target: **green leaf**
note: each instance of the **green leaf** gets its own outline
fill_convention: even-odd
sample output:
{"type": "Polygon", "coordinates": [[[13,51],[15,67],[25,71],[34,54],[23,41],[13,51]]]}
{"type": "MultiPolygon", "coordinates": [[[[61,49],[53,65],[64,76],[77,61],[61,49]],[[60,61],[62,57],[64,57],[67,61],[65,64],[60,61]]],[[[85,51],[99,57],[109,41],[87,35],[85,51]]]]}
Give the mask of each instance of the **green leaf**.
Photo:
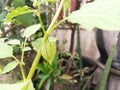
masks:
{"type": "Polygon", "coordinates": [[[0,84],[0,90],[35,90],[33,86],[33,84],[31,80],[27,80],[27,81],[19,83],[13,84],[0,84]],[[26,86],[27,86],[27,87],[26,88],[26,86]]]}
{"type": "Polygon", "coordinates": [[[17,61],[13,61],[9,63],[8,63],[4,68],[2,72],[2,74],[8,73],[9,72],[16,68],[16,67],[18,64],[18,62],[17,61]]]}
{"type": "MultiPolygon", "coordinates": [[[[43,43],[43,38],[38,38],[38,39],[32,42],[33,49],[37,52],[39,51],[41,46],[43,43]]],[[[49,37],[48,40],[49,42],[53,42],[56,43],[58,39],[57,38],[49,37]]]]}
{"type": "Polygon", "coordinates": [[[56,53],[56,44],[53,42],[48,42],[44,43],[41,47],[41,53],[44,58],[48,63],[49,61],[49,65],[50,63],[51,65],[55,57],[56,53]]]}
{"type": "Polygon", "coordinates": [[[46,82],[46,90],[50,90],[50,86],[52,83],[52,82],[51,78],[48,78],[46,82]]]}
{"type": "Polygon", "coordinates": [[[65,11],[70,8],[71,2],[70,0],[65,0],[64,3],[64,5],[63,6],[65,11]]]}
{"type": "Polygon", "coordinates": [[[0,43],[0,58],[12,57],[13,53],[13,48],[7,44],[5,43],[0,43]]]}
{"type": "Polygon", "coordinates": [[[15,45],[20,45],[20,40],[16,39],[12,39],[14,40],[11,40],[5,43],[15,45]]]}
{"type": "Polygon", "coordinates": [[[38,38],[38,39],[32,42],[33,49],[37,52],[41,49],[40,48],[43,43],[43,38],[38,38]]]}
{"type": "Polygon", "coordinates": [[[14,18],[20,15],[26,14],[32,12],[34,12],[27,6],[23,6],[25,7],[19,7],[15,9],[6,16],[6,22],[9,22],[14,18]]]}
{"type": "Polygon", "coordinates": [[[22,25],[26,27],[32,25],[36,23],[35,19],[33,15],[33,13],[26,13],[28,14],[24,14],[16,17],[16,18],[22,25]]]}
{"type": "Polygon", "coordinates": [[[39,90],[41,88],[43,84],[49,76],[48,73],[46,76],[45,74],[43,78],[41,78],[41,80],[38,86],[39,90]]]}
{"type": "Polygon", "coordinates": [[[59,0],[57,0],[45,0],[49,2],[55,2],[59,0]]]}
{"type": "Polygon", "coordinates": [[[31,26],[30,26],[25,29],[23,35],[23,36],[28,38],[29,37],[37,31],[39,30],[40,26],[40,24],[36,24],[31,26]]]}
{"type": "Polygon", "coordinates": [[[116,45],[113,46],[107,61],[105,67],[103,71],[103,74],[101,80],[97,86],[96,86],[95,90],[105,90],[106,85],[109,74],[112,62],[116,49],[116,45]]]}
{"type": "Polygon", "coordinates": [[[32,49],[30,47],[26,47],[22,49],[24,50],[22,51],[28,51],[32,49]]]}
{"type": "Polygon", "coordinates": [[[43,72],[43,73],[47,73],[47,71],[44,65],[40,64],[37,66],[37,70],[43,72]]]}
{"type": "Polygon", "coordinates": [[[7,13],[8,12],[4,11],[0,13],[0,22],[4,20],[7,14],[7,13]]]}
{"type": "Polygon", "coordinates": [[[55,71],[54,69],[53,76],[56,77],[61,74],[61,71],[58,67],[55,71]]]}
{"type": "Polygon", "coordinates": [[[4,43],[7,38],[0,38],[0,43],[4,43]]]}
{"type": "Polygon", "coordinates": [[[25,81],[28,83],[25,85],[24,86],[21,90],[35,90],[35,87],[34,89],[33,84],[31,80],[25,81]]]}
{"type": "Polygon", "coordinates": [[[19,7],[21,7],[25,5],[25,0],[13,0],[12,2],[12,6],[16,8],[19,7]]]}
{"type": "Polygon", "coordinates": [[[83,5],[80,10],[78,10],[72,13],[68,16],[68,20],[73,23],[77,23],[82,25],[83,26],[88,30],[91,30],[96,27],[104,30],[108,30],[115,31],[120,30],[120,7],[119,9],[120,4],[120,0],[115,0],[113,4],[113,0],[103,0],[105,1],[99,0],[95,0],[94,2],[83,5]]]}

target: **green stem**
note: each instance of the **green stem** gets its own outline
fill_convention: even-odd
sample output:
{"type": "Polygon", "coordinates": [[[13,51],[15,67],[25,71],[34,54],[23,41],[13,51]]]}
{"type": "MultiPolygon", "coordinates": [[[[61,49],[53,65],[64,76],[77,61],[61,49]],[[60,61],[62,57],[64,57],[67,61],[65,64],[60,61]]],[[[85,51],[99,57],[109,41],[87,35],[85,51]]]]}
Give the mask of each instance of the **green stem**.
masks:
{"type": "Polygon", "coordinates": [[[45,35],[46,32],[44,27],[43,22],[41,18],[40,11],[41,11],[40,6],[40,2],[39,0],[37,5],[38,7],[38,11],[37,15],[42,29],[45,35]]]}
{"type": "Polygon", "coordinates": [[[65,17],[65,18],[58,22],[52,29],[54,29],[55,28],[66,20],[67,20],[67,17],[65,17]]]}
{"type": "Polygon", "coordinates": [[[59,15],[61,11],[63,6],[64,0],[61,0],[59,7],[51,23],[47,30],[47,31],[44,37],[44,42],[46,42],[48,37],[50,34],[54,29],[53,28],[56,22],[59,15]]]}
{"type": "Polygon", "coordinates": [[[26,79],[23,67],[22,63],[19,63],[22,76],[24,81],[26,81],[26,79]]]}
{"type": "MultiPolygon", "coordinates": [[[[44,42],[46,42],[49,34],[53,31],[53,28],[55,24],[60,13],[63,5],[64,0],[62,0],[58,9],[49,27],[48,28],[48,29],[44,36],[44,42]]],[[[36,56],[34,60],[29,73],[28,72],[27,80],[32,78],[35,71],[37,65],[40,59],[41,55],[41,52],[40,49],[36,56]]],[[[40,22],[42,22],[41,20],[40,22]]]]}
{"type": "Polygon", "coordinates": [[[36,56],[34,60],[30,70],[28,74],[27,79],[28,80],[32,78],[35,71],[37,65],[39,61],[41,56],[41,52],[39,51],[36,56]]]}
{"type": "Polygon", "coordinates": [[[22,77],[25,82],[26,79],[23,67],[21,62],[13,55],[12,57],[18,62],[19,62],[20,69],[22,76],[22,77]]]}
{"type": "Polygon", "coordinates": [[[23,62],[24,58],[24,52],[25,54],[24,49],[26,44],[27,38],[26,36],[23,46],[21,46],[22,51],[21,62],[23,62]]]}

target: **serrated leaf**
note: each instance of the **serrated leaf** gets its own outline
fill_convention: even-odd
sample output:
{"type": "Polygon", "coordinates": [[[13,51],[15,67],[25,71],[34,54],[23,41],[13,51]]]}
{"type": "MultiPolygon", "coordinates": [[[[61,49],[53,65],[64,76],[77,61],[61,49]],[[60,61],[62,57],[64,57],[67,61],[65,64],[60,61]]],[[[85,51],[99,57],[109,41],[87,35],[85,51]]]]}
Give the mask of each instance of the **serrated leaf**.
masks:
{"type": "Polygon", "coordinates": [[[115,0],[113,3],[113,0],[103,0],[105,1],[99,0],[95,0],[94,2],[83,5],[80,10],[78,10],[74,12],[68,16],[68,20],[73,23],[77,23],[82,25],[83,26],[88,30],[91,30],[96,27],[104,30],[119,31],[120,29],[120,22],[119,24],[120,18],[120,7],[119,9],[120,4],[120,0],[115,0]]]}
{"type": "Polygon", "coordinates": [[[0,84],[0,90],[35,90],[33,86],[33,84],[31,80],[27,80],[27,81],[19,83],[11,84],[0,84]],[[27,86],[27,87],[26,88],[26,86],[27,86]]]}
{"type": "Polygon", "coordinates": [[[51,65],[55,57],[56,53],[56,44],[53,42],[48,42],[44,43],[41,47],[41,53],[44,58],[48,63],[49,61],[49,65],[50,63],[51,65]]]}
{"type": "Polygon", "coordinates": [[[13,48],[7,44],[5,43],[0,43],[0,58],[12,57],[13,53],[13,48]]]}
{"type": "Polygon", "coordinates": [[[40,26],[40,24],[34,24],[36,25],[32,25],[28,27],[24,30],[23,36],[28,38],[29,37],[37,31],[39,30],[40,26]]]}
{"type": "Polygon", "coordinates": [[[15,45],[20,45],[20,40],[16,39],[12,39],[14,40],[11,40],[5,43],[15,45]]]}
{"type": "Polygon", "coordinates": [[[8,73],[9,72],[16,68],[16,67],[18,64],[18,62],[17,61],[13,61],[9,63],[3,68],[2,74],[8,73]]]}
{"type": "Polygon", "coordinates": [[[19,7],[15,9],[6,16],[6,22],[9,22],[10,21],[14,18],[20,15],[26,14],[32,12],[34,12],[27,6],[23,6],[25,7],[19,7]]]}

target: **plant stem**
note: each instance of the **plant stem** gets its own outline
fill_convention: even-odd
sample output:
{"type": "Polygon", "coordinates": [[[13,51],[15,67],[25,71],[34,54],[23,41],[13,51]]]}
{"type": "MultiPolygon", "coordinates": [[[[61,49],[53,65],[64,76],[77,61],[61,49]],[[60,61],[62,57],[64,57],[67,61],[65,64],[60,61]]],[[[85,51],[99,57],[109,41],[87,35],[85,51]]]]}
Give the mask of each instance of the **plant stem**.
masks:
{"type": "Polygon", "coordinates": [[[44,27],[43,22],[41,18],[40,11],[41,10],[40,7],[40,2],[39,0],[37,5],[38,7],[38,11],[37,15],[42,29],[45,35],[46,32],[44,27]]]}
{"type": "Polygon", "coordinates": [[[24,49],[26,44],[27,38],[26,36],[23,46],[21,46],[22,51],[21,62],[23,62],[24,58],[24,52],[25,54],[24,49]]]}
{"type": "Polygon", "coordinates": [[[37,65],[40,59],[41,55],[41,52],[40,49],[36,56],[34,60],[30,70],[28,74],[27,79],[28,80],[32,78],[35,71],[37,65]]]}
{"type": "Polygon", "coordinates": [[[22,77],[25,82],[26,79],[23,67],[21,62],[13,55],[12,57],[18,62],[19,62],[20,69],[22,76],[22,77]]]}
{"type": "MultiPolygon", "coordinates": [[[[60,13],[63,5],[64,0],[62,0],[56,13],[49,27],[48,28],[48,29],[44,36],[44,42],[46,42],[49,34],[53,31],[53,28],[55,24],[60,13]]],[[[40,49],[36,56],[34,60],[29,73],[28,72],[27,80],[32,78],[33,75],[35,71],[37,65],[41,56],[41,52],[40,49]]],[[[41,19],[40,22],[42,22],[41,19]]]]}
{"type": "Polygon", "coordinates": [[[65,18],[59,21],[52,29],[54,29],[55,28],[66,20],[67,20],[67,17],[65,17],[65,18]]]}
{"type": "Polygon", "coordinates": [[[26,81],[26,79],[23,67],[22,63],[19,63],[22,76],[24,81],[26,81]]]}
{"type": "Polygon", "coordinates": [[[54,29],[55,28],[53,28],[56,22],[59,15],[61,11],[63,6],[64,0],[61,0],[59,7],[51,23],[47,30],[47,31],[44,37],[44,42],[46,42],[49,35],[54,29]]]}

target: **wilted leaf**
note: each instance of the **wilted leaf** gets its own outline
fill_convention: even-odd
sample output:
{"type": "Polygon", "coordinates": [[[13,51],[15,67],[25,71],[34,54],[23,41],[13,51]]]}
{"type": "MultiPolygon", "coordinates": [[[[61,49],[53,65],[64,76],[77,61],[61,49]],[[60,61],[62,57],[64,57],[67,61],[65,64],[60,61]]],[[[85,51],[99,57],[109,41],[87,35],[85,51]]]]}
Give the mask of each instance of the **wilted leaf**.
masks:
{"type": "Polygon", "coordinates": [[[4,74],[11,71],[16,68],[16,67],[18,64],[18,62],[14,61],[13,61],[9,63],[3,68],[2,74],[4,74]]]}
{"type": "Polygon", "coordinates": [[[82,25],[83,26],[88,30],[91,30],[96,27],[104,30],[112,30],[110,31],[120,30],[120,7],[119,9],[120,4],[120,0],[115,0],[113,3],[113,0],[103,0],[105,1],[99,0],[95,0],[94,2],[83,5],[80,10],[78,10],[74,12],[68,16],[68,20],[73,23],[77,23],[82,25]]]}
{"type": "Polygon", "coordinates": [[[41,47],[41,53],[45,60],[47,60],[51,65],[53,60],[54,60],[56,53],[56,44],[53,42],[48,42],[44,43],[41,47]]]}
{"type": "Polygon", "coordinates": [[[20,45],[20,40],[16,39],[12,39],[14,40],[11,40],[5,43],[9,44],[18,45],[20,45]]]}
{"type": "Polygon", "coordinates": [[[30,10],[31,9],[27,6],[23,6],[25,7],[19,7],[15,9],[6,16],[6,22],[9,22],[10,21],[17,16],[24,14],[26,14],[34,11],[30,10]]]}
{"type": "Polygon", "coordinates": [[[60,76],[57,78],[62,79],[69,80],[73,78],[73,77],[67,74],[64,74],[60,76]]]}
{"type": "Polygon", "coordinates": [[[13,53],[13,48],[7,44],[5,43],[0,43],[0,58],[12,57],[13,53]]]}
{"type": "Polygon", "coordinates": [[[37,24],[30,26],[25,29],[23,35],[25,37],[29,37],[37,31],[39,30],[40,26],[40,24],[37,24]]]}

